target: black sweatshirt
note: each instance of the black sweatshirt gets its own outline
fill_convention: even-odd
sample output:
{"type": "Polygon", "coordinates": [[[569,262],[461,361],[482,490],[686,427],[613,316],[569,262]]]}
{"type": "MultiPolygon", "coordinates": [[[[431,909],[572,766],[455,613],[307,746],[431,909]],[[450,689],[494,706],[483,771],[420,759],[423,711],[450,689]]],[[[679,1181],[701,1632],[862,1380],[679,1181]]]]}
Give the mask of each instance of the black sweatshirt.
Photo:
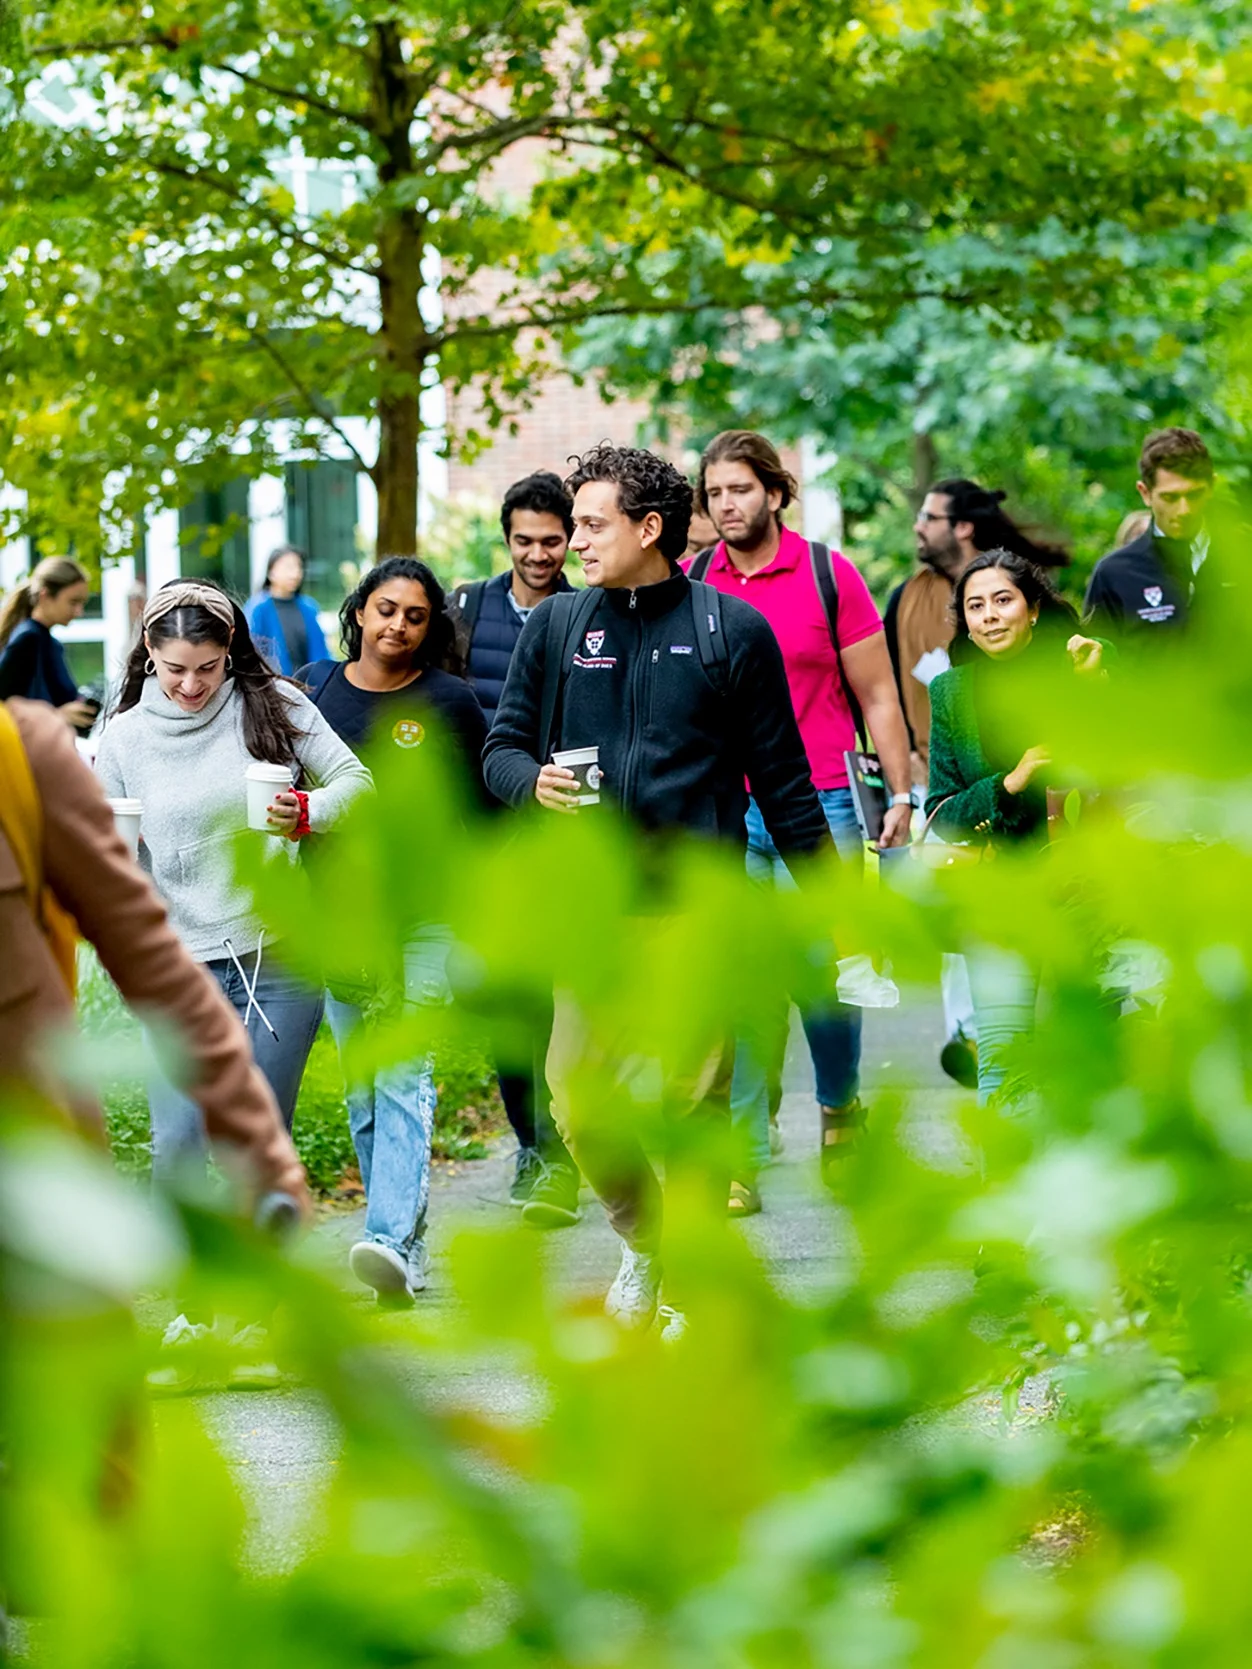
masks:
{"type": "MultiPolygon", "coordinates": [[[[825,851],[832,845],[793,712],[781,651],[767,621],[756,609],[734,597],[721,597],[721,611],[728,663],[710,675],[702,666],[694,627],[693,589],[685,574],[677,572],[663,582],[633,590],[603,590],[565,672],[551,743],[553,750],[598,745],[605,797],[613,798],[647,829],[680,828],[745,844],[746,776],[772,838],[783,856],[825,851]]],[[[484,752],[484,772],[489,790],[516,808],[531,802],[539,769],[540,729],[548,616],[555,599],[541,602],[523,629],[484,752]]]]}
{"type": "Polygon", "coordinates": [[[360,757],[372,741],[387,731],[398,746],[407,750],[420,745],[421,717],[434,711],[457,755],[461,758],[474,803],[490,809],[494,806],[483,790],[480,760],[487,726],[474,692],[464,680],[437,668],[428,668],[419,680],[395,690],[380,692],[362,690],[347,680],[344,663],[316,662],[300,668],[295,675],[296,682],[309,687],[311,699],[341,739],[360,757]]]}

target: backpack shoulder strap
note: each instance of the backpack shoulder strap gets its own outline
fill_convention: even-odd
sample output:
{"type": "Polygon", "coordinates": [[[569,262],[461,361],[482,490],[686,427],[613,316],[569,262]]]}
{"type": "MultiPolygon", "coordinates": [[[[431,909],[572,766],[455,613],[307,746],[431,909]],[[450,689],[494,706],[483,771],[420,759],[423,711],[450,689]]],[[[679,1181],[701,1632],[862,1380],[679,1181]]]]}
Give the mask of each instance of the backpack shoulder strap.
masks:
{"type": "Polygon", "coordinates": [[[600,601],[599,588],[589,587],[580,591],[566,591],[554,593],[547,617],[544,654],[544,666],[539,733],[539,763],[548,761],[561,689],[567,674],[570,652],[600,601]]]}
{"type": "Polygon", "coordinates": [[[45,936],[71,997],[76,993],[76,931],[73,921],[44,883],[42,858],[43,836],[43,812],[35,779],[16,723],[4,703],[0,701],[0,826],[17,862],[31,911],[45,936]]]}
{"type": "Polygon", "coordinates": [[[688,578],[693,582],[703,582],[710,566],[717,546],[703,548],[692,560],[688,573],[688,578]]]}
{"type": "Polygon", "coordinates": [[[463,629],[468,638],[472,636],[481,608],[486,582],[481,580],[456,588],[456,601],[463,629]]]}
{"type": "Polygon", "coordinates": [[[340,662],[329,660],[316,664],[314,678],[309,687],[307,693],[310,700],[316,705],[334,673],[340,662]]]}
{"type": "Polygon", "coordinates": [[[729,654],[722,622],[722,594],[714,587],[698,580],[692,584],[692,606],[698,650],[702,666],[713,682],[720,687],[725,679],[724,668],[728,665],[729,654]]]}
{"type": "Polygon", "coordinates": [[[842,690],[854,723],[858,744],[868,742],[862,710],[847,678],[842,655],[838,626],[839,594],[833,556],[829,548],[823,543],[810,541],[809,546],[812,569],[817,590],[822,604],[835,657],[842,690]]]}

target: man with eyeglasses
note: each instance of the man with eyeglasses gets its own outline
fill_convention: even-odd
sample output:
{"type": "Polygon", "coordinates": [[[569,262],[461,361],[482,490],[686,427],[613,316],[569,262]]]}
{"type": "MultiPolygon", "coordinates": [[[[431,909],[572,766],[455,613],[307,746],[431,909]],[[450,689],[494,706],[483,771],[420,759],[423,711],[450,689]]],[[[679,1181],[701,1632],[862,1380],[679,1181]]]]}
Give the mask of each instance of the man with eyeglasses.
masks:
{"type": "Polygon", "coordinates": [[[920,569],[898,587],[889,600],[884,619],[886,636],[910,736],[914,780],[923,787],[927,781],[930,720],[928,685],[948,664],[947,651],[955,629],[949,613],[953,586],[970,561],[981,552],[993,549],[1011,550],[1046,568],[1063,565],[1069,560],[1063,549],[1034,540],[1002,510],[1006,494],[961,477],[941,481],[927,491],[913,526],[920,569]]]}

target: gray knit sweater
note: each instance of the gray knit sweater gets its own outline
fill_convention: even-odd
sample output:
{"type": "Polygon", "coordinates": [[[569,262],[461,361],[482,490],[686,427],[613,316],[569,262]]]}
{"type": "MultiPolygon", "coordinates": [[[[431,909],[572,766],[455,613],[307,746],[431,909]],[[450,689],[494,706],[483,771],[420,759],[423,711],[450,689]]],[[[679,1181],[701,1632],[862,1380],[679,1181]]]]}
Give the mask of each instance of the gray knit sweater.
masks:
{"type": "MultiPolygon", "coordinates": [[[[168,905],[172,923],[194,958],[205,961],[226,957],[223,940],[229,937],[240,956],[256,947],[262,926],[250,893],[236,883],[231,846],[238,831],[247,828],[245,770],[254,762],[243,741],[243,703],[234,680],[229,678],[199,712],[185,712],[160,691],[155,675],[147,677],[138,705],[113,718],[105,727],[96,758],[96,769],[108,797],[134,797],[142,802],[141,833],[155,884],[168,905]]],[[[308,699],[291,685],[281,685],[302,734],[295,747],[304,777],[299,786],[309,791],[309,822],[314,832],[328,830],[357,794],[371,785],[370,774],[308,699]]],[[[270,851],[298,857],[298,842],[257,834],[270,851]]]]}

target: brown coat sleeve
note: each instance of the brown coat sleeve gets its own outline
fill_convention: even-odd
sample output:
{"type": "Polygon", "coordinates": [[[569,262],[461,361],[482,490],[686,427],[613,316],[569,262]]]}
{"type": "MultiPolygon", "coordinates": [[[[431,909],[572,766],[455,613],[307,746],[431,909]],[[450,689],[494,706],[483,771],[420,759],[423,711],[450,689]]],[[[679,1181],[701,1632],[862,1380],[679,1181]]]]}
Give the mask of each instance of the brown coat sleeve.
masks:
{"type": "Polygon", "coordinates": [[[185,1043],[190,1071],[188,1091],[201,1105],[210,1137],[242,1150],[261,1190],[282,1189],[302,1198],[306,1192],[303,1171],[268,1086],[253,1061],[246,1031],[208,974],[190,957],[170,926],[163,903],[117,833],[110,809],[95,777],[79,757],[66,724],[43,704],[14,700],[9,704],[29,757],[44,810],[45,880],[75,919],[128,1004],[140,1011],[158,1010],[176,1025],[185,1043]]]}

